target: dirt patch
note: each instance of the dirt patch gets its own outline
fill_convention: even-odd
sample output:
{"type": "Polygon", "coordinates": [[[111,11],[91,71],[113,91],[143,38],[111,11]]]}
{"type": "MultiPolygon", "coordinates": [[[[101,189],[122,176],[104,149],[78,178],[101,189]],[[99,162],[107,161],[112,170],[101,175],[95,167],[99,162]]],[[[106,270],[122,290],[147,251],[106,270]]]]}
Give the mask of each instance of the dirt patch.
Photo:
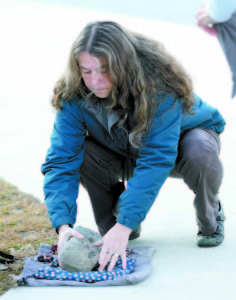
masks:
{"type": "Polygon", "coordinates": [[[0,295],[1,295],[11,288],[17,286],[17,277],[22,271],[25,258],[28,257],[37,255],[40,243],[51,244],[57,243],[58,237],[51,225],[46,208],[45,203],[42,203],[37,199],[30,195],[21,192],[15,187],[1,179],[0,182],[0,250],[8,254],[14,255],[16,260],[14,264],[1,264],[8,269],[0,268],[0,295]]]}

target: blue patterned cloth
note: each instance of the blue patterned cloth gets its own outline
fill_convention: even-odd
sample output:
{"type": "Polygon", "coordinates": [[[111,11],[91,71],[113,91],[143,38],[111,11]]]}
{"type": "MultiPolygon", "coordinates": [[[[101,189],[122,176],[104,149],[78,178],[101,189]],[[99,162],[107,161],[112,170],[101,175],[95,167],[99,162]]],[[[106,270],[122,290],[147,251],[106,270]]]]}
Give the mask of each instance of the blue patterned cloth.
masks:
{"type": "MultiPolygon", "coordinates": [[[[45,287],[49,286],[53,287],[60,286],[89,287],[123,286],[137,284],[148,277],[152,269],[151,260],[155,249],[152,247],[147,247],[143,246],[139,247],[130,247],[130,251],[127,258],[128,265],[127,266],[127,270],[123,270],[119,260],[112,272],[100,272],[103,276],[99,276],[95,277],[103,280],[89,279],[83,279],[86,281],[80,281],[69,279],[70,280],[61,277],[68,275],[68,279],[71,276],[79,273],[68,273],[62,270],[58,267],[57,254],[52,252],[54,260],[50,263],[37,261],[39,256],[47,256],[51,250],[49,245],[41,244],[37,257],[29,257],[25,259],[23,272],[18,277],[18,285],[22,286],[41,287],[45,287]],[[39,277],[44,274],[45,275],[45,272],[51,276],[39,277]],[[89,282],[85,280],[95,280],[89,282]],[[55,271],[59,269],[59,273],[55,271]],[[133,265],[128,263],[133,262],[133,265]],[[58,276],[62,278],[55,278],[58,276]],[[40,274],[43,270],[44,272],[40,274]],[[105,276],[107,276],[105,281],[105,276]]],[[[93,275],[99,275],[94,270],[93,275]]],[[[75,277],[73,278],[79,279],[79,277],[75,277]]]]}
{"type": "MultiPolygon", "coordinates": [[[[127,258],[127,264],[126,269],[123,269],[122,262],[121,258],[119,258],[116,263],[112,271],[105,270],[101,272],[100,271],[82,272],[76,272],[72,273],[62,270],[59,266],[57,259],[52,262],[51,265],[41,269],[36,272],[33,276],[36,279],[60,280],[63,281],[75,281],[88,283],[92,283],[109,280],[113,280],[123,276],[130,273],[134,270],[136,259],[127,258]]],[[[107,267],[110,264],[108,263],[107,267]]]]}

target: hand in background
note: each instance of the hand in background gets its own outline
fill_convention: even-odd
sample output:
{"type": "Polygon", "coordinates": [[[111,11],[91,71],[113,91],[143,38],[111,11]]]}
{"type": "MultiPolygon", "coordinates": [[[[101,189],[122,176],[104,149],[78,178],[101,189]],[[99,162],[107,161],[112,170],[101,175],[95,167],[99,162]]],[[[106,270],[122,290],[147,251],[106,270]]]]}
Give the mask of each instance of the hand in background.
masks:
{"type": "Polygon", "coordinates": [[[103,245],[101,253],[100,252],[99,263],[100,265],[98,269],[100,271],[102,271],[107,264],[110,259],[111,259],[110,266],[109,264],[108,271],[111,271],[119,257],[120,256],[122,260],[122,265],[125,270],[126,268],[126,250],[128,242],[129,236],[132,230],[129,228],[121,224],[117,223],[116,225],[111,228],[101,240],[93,244],[97,247],[103,245]]]}
{"type": "Polygon", "coordinates": [[[197,12],[196,17],[198,26],[209,34],[215,36],[217,35],[216,29],[211,25],[218,23],[216,21],[209,16],[205,6],[206,5],[202,4],[197,12]]]}

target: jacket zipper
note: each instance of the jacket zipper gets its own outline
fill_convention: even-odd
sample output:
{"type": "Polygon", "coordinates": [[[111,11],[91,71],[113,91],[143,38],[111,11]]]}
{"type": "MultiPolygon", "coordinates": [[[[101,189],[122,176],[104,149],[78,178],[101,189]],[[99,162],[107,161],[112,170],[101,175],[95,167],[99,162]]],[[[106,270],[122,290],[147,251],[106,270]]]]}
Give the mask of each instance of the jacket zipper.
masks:
{"type": "Polygon", "coordinates": [[[102,123],[100,123],[100,122],[93,113],[91,113],[88,109],[84,107],[84,109],[86,112],[87,113],[98,123],[100,127],[106,131],[111,137],[113,139],[110,133],[102,123]]]}

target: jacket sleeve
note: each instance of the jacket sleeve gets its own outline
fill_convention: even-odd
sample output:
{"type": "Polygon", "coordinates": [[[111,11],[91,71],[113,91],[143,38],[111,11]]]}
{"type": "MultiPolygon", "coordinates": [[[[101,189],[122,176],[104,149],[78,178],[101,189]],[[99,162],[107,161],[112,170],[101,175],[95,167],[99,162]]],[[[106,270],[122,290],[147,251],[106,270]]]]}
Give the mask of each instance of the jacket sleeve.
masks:
{"type": "Polygon", "coordinates": [[[119,214],[116,221],[134,230],[145,218],[156,198],[160,189],[174,166],[177,155],[178,144],[180,135],[180,130],[182,114],[182,107],[179,100],[174,101],[173,97],[169,96],[161,104],[153,121],[152,128],[145,138],[144,145],[139,151],[139,157],[137,160],[133,176],[127,183],[127,190],[122,193],[119,200],[119,214]]]}
{"type": "Polygon", "coordinates": [[[86,130],[84,120],[78,104],[75,101],[70,103],[65,102],[63,105],[63,109],[58,111],[56,115],[53,131],[51,137],[51,145],[47,153],[46,160],[41,169],[43,174],[45,175],[44,182],[44,191],[45,199],[50,219],[54,228],[64,224],[69,224],[73,226],[76,220],[77,210],[76,200],[78,195],[80,172],[79,173],[80,166],[83,160],[84,150],[84,142],[86,134],[86,130]]]}
{"type": "Polygon", "coordinates": [[[236,10],[236,0],[206,0],[206,8],[208,13],[211,18],[220,23],[220,22],[224,22],[230,19],[232,15],[236,10]]]}

